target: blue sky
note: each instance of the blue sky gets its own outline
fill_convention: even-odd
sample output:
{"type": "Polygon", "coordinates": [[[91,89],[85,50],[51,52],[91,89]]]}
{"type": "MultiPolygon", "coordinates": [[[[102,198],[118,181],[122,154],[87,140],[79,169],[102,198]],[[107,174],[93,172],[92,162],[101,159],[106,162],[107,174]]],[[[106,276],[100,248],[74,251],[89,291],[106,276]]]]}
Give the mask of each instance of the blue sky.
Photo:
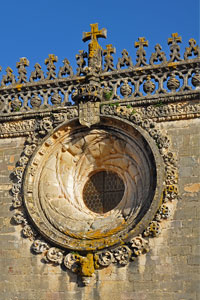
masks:
{"type": "Polygon", "coordinates": [[[10,66],[16,73],[16,63],[20,57],[27,57],[30,62],[29,71],[32,71],[35,63],[39,62],[45,71],[44,61],[50,53],[57,55],[59,59],[57,66],[61,66],[63,58],[67,58],[75,70],[76,66],[75,56],[80,49],[87,50],[87,43],[82,43],[82,31],[90,31],[90,23],[99,23],[99,28],[107,27],[107,40],[99,39],[99,42],[104,49],[106,44],[113,44],[117,50],[115,57],[115,62],[117,62],[117,58],[121,56],[121,52],[124,48],[127,49],[135,64],[135,50],[134,43],[139,37],[144,36],[149,42],[147,53],[148,59],[153,51],[156,43],[160,43],[169,58],[169,48],[167,45],[167,40],[173,32],[178,32],[182,39],[182,52],[187,45],[190,38],[195,38],[199,45],[199,31],[200,23],[199,0],[128,0],[124,1],[114,0],[105,0],[97,1],[87,0],[83,1],[63,0],[36,0],[32,1],[26,0],[1,0],[1,7],[0,28],[1,32],[1,55],[0,64],[3,68],[0,77],[5,73],[6,66],[10,66]]]}

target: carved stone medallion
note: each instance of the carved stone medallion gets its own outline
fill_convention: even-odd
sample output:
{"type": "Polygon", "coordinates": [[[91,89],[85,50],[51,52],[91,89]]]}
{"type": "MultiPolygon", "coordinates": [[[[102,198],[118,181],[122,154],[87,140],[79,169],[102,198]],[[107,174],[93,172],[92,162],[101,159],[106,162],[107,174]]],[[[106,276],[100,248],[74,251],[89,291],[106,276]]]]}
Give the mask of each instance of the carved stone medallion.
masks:
{"type": "Polygon", "coordinates": [[[29,215],[37,229],[52,242],[64,248],[82,251],[92,251],[118,245],[136,235],[146,228],[158,209],[163,189],[163,172],[159,149],[150,147],[152,142],[149,136],[147,141],[141,133],[141,129],[136,128],[117,120],[113,120],[111,125],[105,118],[103,124],[91,129],[72,124],[63,125],[44,141],[34,154],[27,168],[23,188],[25,205],[29,215]],[[99,210],[93,206],[97,205],[96,196],[103,197],[105,210],[99,210]],[[100,179],[95,182],[88,186],[88,182],[92,176],[100,179]],[[107,176],[103,183],[100,178],[103,173],[107,176]],[[118,196],[118,201],[110,201],[118,196]],[[89,199],[94,204],[88,205],[89,199]],[[156,168],[156,160],[160,167],[156,168]],[[98,184],[102,185],[98,191],[98,184]]]}
{"type": "Polygon", "coordinates": [[[45,117],[36,123],[37,129],[27,138],[23,152],[13,173],[15,178],[11,191],[13,195],[13,208],[18,209],[13,218],[16,223],[22,225],[22,235],[33,241],[31,248],[35,253],[40,253],[44,258],[43,262],[61,265],[80,275],[84,284],[88,284],[88,278],[93,276],[96,269],[102,268],[114,263],[124,266],[137,257],[149,251],[148,237],[154,237],[159,235],[161,231],[161,220],[169,217],[170,211],[167,202],[178,198],[176,161],[173,154],[169,150],[169,139],[161,133],[154,123],[143,117],[141,113],[132,113],[132,109],[128,107],[107,105],[101,108],[100,122],[90,127],[82,126],[77,117],[69,121],[64,121],[59,126],[57,122],[60,118],[56,117],[54,122],[49,118],[45,117]]]}

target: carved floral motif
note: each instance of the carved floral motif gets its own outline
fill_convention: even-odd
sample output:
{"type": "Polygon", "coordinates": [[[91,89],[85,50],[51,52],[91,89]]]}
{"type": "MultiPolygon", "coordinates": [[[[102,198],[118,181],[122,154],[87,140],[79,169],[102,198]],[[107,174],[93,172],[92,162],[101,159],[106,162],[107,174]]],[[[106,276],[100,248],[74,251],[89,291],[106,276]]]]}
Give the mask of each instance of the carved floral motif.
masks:
{"type": "Polygon", "coordinates": [[[34,252],[40,254],[38,253],[42,253],[49,249],[49,245],[47,243],[40,240],[35,240],[32,245],[31,248],[34,252]]]}
{"type": "Polygon", "coordinates": [[[149,76],[148,75],[147,79],[144,84],[143,87],[144,92],[150,95],[151,94],[152,94],[155,89],[155,84],[151,81],[151,77],[149,76]]]}
{"type": "Polygon", "coordinates": [[[71,270],[71,271],[76,273],[77,272],[79,267],[78,262],[77,255],[73,253],[69,253],[65,256],[64,261],[64,263],[65,267],[71,270]]]}
{"type": "Polygon", "coordinates": [[[143,233],[145,237],[150,236],[157,237],[161,232],[161,227],[160,223],[156,221],[152,221],[144,232],[145,233],[143,233]]]}
{"type": "Polygon", "coordinates": [[[128,264],[131,256],[131,251],[129,247],[124,245],[125,246],[121,246],[114,250],[113,253],[115,259],[119,264],[123,266],[128,264]]]}
{"type": "Polygon", "coordinates": [[[122,96],[127,97],[131,95],[132,89],[128,83],[128,82],[126,79],[121,86],[120,89],[120,94],[121,92],[122,96]]]}
{"type": "Polygon", "coordinates": [[[149,251],[149,242],[142,237],[142,235],[138,235],[140,236],[133,238],[130,242],[131,249],[133,250],[133,254],[136,256],[138,256],[149,251]]]}
{"type": "Polygon", "coordinates": [[[98,256],[98,263],[99,265],[104,267],[110,265],[112,263],[113,259],[113,254],[109,251],[103,251],[105,252],[101,252],[98,256]]]}
{"type": "Polygon", "coordinates": [[[63,260],[63,254],[61,250],[57,248],[53,247],[49,249],[46,254],[46,261],[49,262],[56,264],[61,264],[63,260]]]}

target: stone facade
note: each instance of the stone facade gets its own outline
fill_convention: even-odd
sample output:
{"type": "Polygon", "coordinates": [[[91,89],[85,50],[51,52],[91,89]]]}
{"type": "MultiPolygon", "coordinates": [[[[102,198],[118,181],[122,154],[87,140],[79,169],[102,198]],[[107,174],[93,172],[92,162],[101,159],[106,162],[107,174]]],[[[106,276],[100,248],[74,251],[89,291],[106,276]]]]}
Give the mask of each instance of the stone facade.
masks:
{"type": "MultiPolygon", "coordinates": [[[[142,299],[198,299],[200,294],[199,287],[199,230],[200,160],[200,128],[199,57],[199,49],[195,41],[191,39],[184,55],[184,60],[180,58],[180,46],[181,38],[175,33],[168,41],[170,47],[170,57],[168,61],[160,45],[156,46],[148,65],[144,48],[148,46],[148,42],[143,37],[136,42],[137,56],[135,67],[126,50],[124,49],[115,70],[112,55],[115,51],[111,44],[103,52],[97,41],[98,37],[106,37],[106,29],[98,30],[97,24],[93,24],[91,32],[84,34],[84,42],[91,38],[88,55],[81,51],[77,57],[78,70],[75,76],[68,60],[64,60],[57,77],[55,65],[57,57],[51,54],[45,62],[48,71],[46,79],[38,63],[27,83],[26,68],[30,62],[24,57],[17,65],[19,74],[17,82],[10,67],[2,78],[0,117],[0,156],[1,168],[0,173],[1,213],[0,217],[1,253],[0,300],[63,299],[117,299],[121,300],[142,299]],[[87,185],[92,175],[103,171],[117,174],[124,183],[123,197],[102,215],[92,210],[97,194],[92,195],[87,185]],[[70,103],[68,99],[70,93],[74,104],[70,103]],[[102,55],[106,56],[103,70],[102,55]],[[144,95],[141,91],[139,85],[143,85],[144,95]],[[157,59],[161,61],[159,65],[154,64],[157,59]],[[191,54],[198,57],[188,59],[191,54]],[[88,67],[84,60],[88,56],[88,67]],[[168,90],[164,89],[166,83],[168,90]]],[[[104,191],[109,199],[116,195],[117,187],[114,181],[114,188],[104,191]]]]}

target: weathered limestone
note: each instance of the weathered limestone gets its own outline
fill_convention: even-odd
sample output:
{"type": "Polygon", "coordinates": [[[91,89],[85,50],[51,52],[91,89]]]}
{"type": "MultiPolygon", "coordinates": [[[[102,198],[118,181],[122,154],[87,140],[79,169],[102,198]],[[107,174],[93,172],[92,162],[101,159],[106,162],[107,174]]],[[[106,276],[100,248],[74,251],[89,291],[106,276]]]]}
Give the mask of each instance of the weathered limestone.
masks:
{"type": "Polygon", "coordinates": [[[144,48],[149,44],[143,37],[136,42],[137,58],[135,67],[128,53],[124,49],[115,70],[112,55],[115,51],[111,44],[104,53],[105,57],[104,70],[102,61],[103,53],[97,38],[106,36],[105,30],[99,30],[95,23],[90,33],[86,33],[84,40],[92,39],[89,45],[88,67],[86,63],[87,54],[81,51],[77,58],[78,69],[75,76],[67,58],[57,77],[55,64],[58,58],[51,54],[45,62],[48,71],[46,76],[37,63],[28,83],[26,67],[30,64],[25,57],[17,63],[18,77],[16,82],[12,69],[7,68],[7,74],[3,76],[0,91],[0,188],[1,200],[0,233],[2,273],[0,277],[1,300],[63,299],[198,299],[199,295],[199,214],[198,205],[200,189],[199,164],[200,160],[199,129],[200,102],[199,85],[199,48],[192,38],[182,60],[180,56],[180,37],[174,33],[168,41],[170,48],[170,59],[168,59],[158,43],[148,65],[144,48]],[[123,183],[123,190],[119,199],[105,211],[91,210],[86,198],[95,205],[96,198],[110,200],[117,191],[117,175],[123,183]],[[102,181],[100,189],[98,180],[87,185],[93,175],[107,172],[108,182],[102,181]],[[75,104],[68,102],[70,94],[75,104]],[[141,84],[146,95],[141,92],[141,84]],[[153,64],[159,60],[159,65],[153,64]]]}

